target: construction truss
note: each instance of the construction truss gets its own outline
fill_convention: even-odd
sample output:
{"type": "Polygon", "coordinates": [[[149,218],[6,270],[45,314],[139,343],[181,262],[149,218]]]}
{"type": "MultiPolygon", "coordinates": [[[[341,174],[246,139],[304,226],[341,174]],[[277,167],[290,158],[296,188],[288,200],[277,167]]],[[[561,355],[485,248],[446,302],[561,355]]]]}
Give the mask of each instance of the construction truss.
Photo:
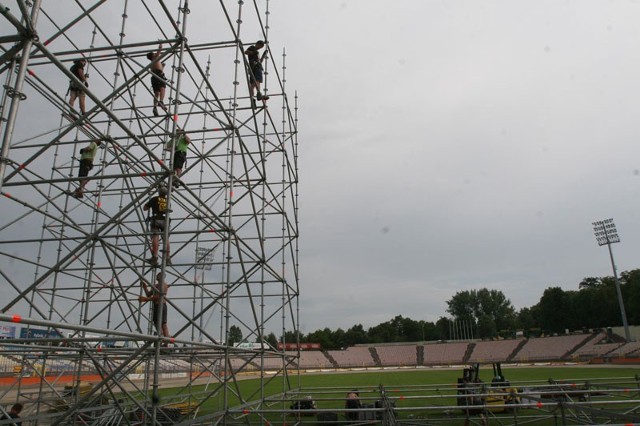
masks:
{"type": "Polygon", "coordinates": [[[223,423],[230,421],[229,407],[245,404],[260,408],[265,396],[263,387],[274,383],[285,392],[289,388],[288,359],[265,341],[266,334],[298,329],[297,99],[286,96],[284,48],[278,54],[269,38],[269,1],[97,0],[0,2],[0,80],[1,193],[0,248],[0,318],[4,339],[0,345],[0,372],[9,377],[0,391],[2,403],[24,402],[23,418],[54,424],[171,424],[196,422],[223,423]],[[148,263],[152,238],[148,212],[142,208],[162,185],[168,187],[169,223],[159,240],[170,242],[170,253],[162,242],[157,267],[148,263]],[[252,100],[246,49],[259,39],[267,40],[262,92],[269,100],[252,100]],[[145,302],[141,281],[154,284],[157,274],[170,288],[156,303],[167,302],[169,337],[159,336],[160,316],[153,318],[153,302],[145,302]],[[166,75],[165,114],[154,116],[149,53],[158,51],[166,75]],[[71,64],[82,57],[87,61],[86,112],[80,113],[78,100],[71,108],[67,88],[78,79],[70,71],[71,64]],[[72,196],[80,181],[78,177],[80,150],[96,140],[102,140],[82,199],[72,196]],[[174,151],[164,149],[182,128],[192,140],[179,182],[173,173],[174,151]],[[262,377],[260,390],[244,391],[237,378],[247,371],[263,371],[261,364],[274,361],[281,366],[275,374],[262,377]],[[170,396],[159,389],[172,383],[170,396]]]}

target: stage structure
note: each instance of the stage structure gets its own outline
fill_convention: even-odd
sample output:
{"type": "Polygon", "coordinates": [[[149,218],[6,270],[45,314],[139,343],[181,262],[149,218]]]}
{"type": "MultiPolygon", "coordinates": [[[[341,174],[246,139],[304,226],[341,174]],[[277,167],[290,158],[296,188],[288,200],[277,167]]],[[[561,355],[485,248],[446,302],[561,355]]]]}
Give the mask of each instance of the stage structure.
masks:
{"type": "Polygon", "coordinates": [[[289,373],[295,359],[276,348],[269,334],[280,336],[298,327],[297,97],[287,97],[284,41],[269,39],[269,1],[156,1],[99,0],[65,1],[17,0],[0,4],[2,14],[0,36],[0,135],[2,142],[0,173],[0,307],[0,350],[1,402],[26,404],[22,417],[32,424],[265,424],[260,413],[268,404],[268,388],[283,393],[296,386],[289,373]],[[168,205],[165,231],[160,234],[158,265],[151,265],[152,228],[144,204],[166,186],[168,205]],[[266,40],[262,92],[269,100],[251,99],[246,49],[260,39],[266,40]],[[86,113],[82,114],[78,100],[70,107],[68,85],[82,83],[69,70],[79,58],[87,61],[86,113]],[[101,141],[82,198],[76,197],[81,150],[94,141],[101,141]],[[179,180],[173,174],[175,151],[168,146],[181,128],[190,138],[186,163],[179,180]],[[161,106],[154,115],[151,68],[164,63],[166,113],[161,106]],[[153,305],[167,303],[169,337],[158,336],[162,315],[153,316],[153,305]],[[237,377],[253,371],[261,385],[247,390],[237,377]],[[158,275],[169,286],[166,292],[151,291],[158,275]],[[148,52],[159,52],[157,62],[147,58],[148,52]],[[267,364],[276,374],[261,374],[267,364]]]}

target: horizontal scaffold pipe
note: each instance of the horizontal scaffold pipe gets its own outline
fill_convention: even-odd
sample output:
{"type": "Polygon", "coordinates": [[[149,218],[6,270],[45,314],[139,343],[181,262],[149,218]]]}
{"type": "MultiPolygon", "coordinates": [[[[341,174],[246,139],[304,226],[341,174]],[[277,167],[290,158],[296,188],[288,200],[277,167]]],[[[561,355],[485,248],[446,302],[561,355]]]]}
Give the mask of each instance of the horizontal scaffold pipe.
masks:
{"type": "Polygon", "coordinates": [[[99,175],[80,177],[73,177],[53,179],[34,180],[21,182],[19,181],[6,183],[4,187],[23,186],[27,185],[29,186],[41,184],[61,183],[72,182],[82,180],[105,180],[121,178],[128,178],[143,177],[167,175],[169,174],[163,170],[158,172],[144,172],[128,174],[106,175],[99,175]]]}
{"type": "MultiPolygon", "coordinates": [[[[145,58],[149,49],[140,50],[136,52],[129,52],[129,50],[135,50],[144,47],[156,46],[161,43],[164,44],[171,44],[178,43],[180,39],[173,38],[169,39],[145,42],[88,48],[74,50],[51,52],[58,57],[72,57],[61,62],[72,61],[81,56],[91,55],[90,62],[103,62],[109,60],[114,60],[121,56],[123,51],[127,51],[127,56],[132,57],[140,56],[145,58]],[[100,53],[113,51],[113,53],[98,55],[100,53]]],[[[204,43],[192,45],[185,45],[186,49],[192,51],[203,51],[214,48],[217,49],[231,47],[235,47],[236,43],[232,41],[204,43]]],[[[31,62],[30,66],[46,65],[50,63],[46,60],[46,56],[42,54],[32,54],[30,58],[36,60],[42,60],[42,62],[31,62]]]]}
{"type": "MultiPolygon", "coordinates": [[[[159,44],[172,44],[177,43],[180,41],[174,37],[170,39],[160,40],[127,44],[95,47],[82,49],[63,51],[51,51],[52,54],[59,58],[67,56],[72,56],[74,61],[79,56],[83,56],[87,54],[91,54],[91,61],[101,57],[95,54],[103,52],[114,52],[110,55],[115,59],[120,56],[122,51],[143,47],[156,46],[159,44]]],[[[47,55],[40,53],[35,53],[31,55],[31,59],[46,59],[47,55]]],[[[147,50],[141,51],[141,55],[146,55],[147,50]]],[[[61,58],[61,62],[65,62],[65,60],[61,58]]],[[[48,62],[42,62],[42,64],[48,64],[48,62]]],[[[105,54],[105,58],[110,56],[105,54]]]]}
{"type": "MultiPolygon", "coordinates": [[[[34,239],[6,240],[0,241],[0,245],[9,245],[13,244],[53,241],[77,241],[86,239],[86,235],[82,235],[77,237],[69,237],[49,239],[34,239]]],[[[120,233],[117,235],[99,235],[95,238],[106,241],[112,239],[116,239],[124,237],[141,237],[154,235],[154,233],[149,231],[150,232],[138,232],[120,233]]],[[[186,235],[192,235],[195,233],[207,234],[213,232],[209,229],[202,229],[198,230],[173,230],[170,232],[171,236],[186,235]]],[[[217,229],[214,231],[218,234],[222,234],[230,232],[223,229],[217,229]]],[[[264,237],[269,238],[276,239],[276,237],[264,237]]],[[[254,240],[259,241],[259,238],[254,238],[254,240]]],[[[144,245],[142,241],[139,245],[144,245]]],[[[87,225],[91,223],[87,221],[87,225]]],[[[134,244],[133,247],[138,246],[134,244]]]]}
{"type": "MultiPolygon", "coordinates": [[[[98,333],[107,336],[115,336],[128,337],[135,340],[144,341],[153,341],[169,342],[179,344],[188,344],[199,347],[215,349],[227,349],[227,346],[210,343],[199,342],[195,342],[188,340],[180,340],[173,338],[167,338],[159,336],[151,336],[146,334],[136,333],[125,331],[100,328],[45,320],[41,320],[33,318],[25,317],[16,314],[10,315],[4,314],[0,314],[0,321],[24,325],[33,325],[47,327],[58,330],[67,330],[82,331],[92,333],[98,333]]],[[[61,338],[56,341],[58,341],[65,338],[61,338]]]]}

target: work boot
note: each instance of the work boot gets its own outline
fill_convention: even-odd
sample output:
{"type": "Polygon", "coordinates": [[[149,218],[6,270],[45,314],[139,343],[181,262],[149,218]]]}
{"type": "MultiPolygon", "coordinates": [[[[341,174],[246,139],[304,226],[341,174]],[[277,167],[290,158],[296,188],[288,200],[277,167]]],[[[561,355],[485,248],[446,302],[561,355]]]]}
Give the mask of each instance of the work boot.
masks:
{"type": "Polygon", "coordinates": [[[262,100],[262,96],[261,92],[258,91],[256,97],[257,100],[262,100]]]}
{"type": "Polygon", "coordinates": [[[146,260],[151,266],[156,267],[158,266],[158,260],[157,256],[152,256],[152,257],[146,260]]]}
{"type": "Polygon", "coordinates": [[[153,113],[155,117],[158,117],[159,116],[158,112],[157,107],[153,107],[153,113]]]}
{"type": "Polygon", "coordinates": [[[172,261],[170,256],[168,255],[167,254],[166,260],[166,264],[167,266],[171,266],[172,265],[172,261]]]}
{"type": "Polygon", "coordinates": [[[78,189],[73,192],[73,196],[78,199],[82,199],[83,197],[83,192],[80,190],[78,189]]]}

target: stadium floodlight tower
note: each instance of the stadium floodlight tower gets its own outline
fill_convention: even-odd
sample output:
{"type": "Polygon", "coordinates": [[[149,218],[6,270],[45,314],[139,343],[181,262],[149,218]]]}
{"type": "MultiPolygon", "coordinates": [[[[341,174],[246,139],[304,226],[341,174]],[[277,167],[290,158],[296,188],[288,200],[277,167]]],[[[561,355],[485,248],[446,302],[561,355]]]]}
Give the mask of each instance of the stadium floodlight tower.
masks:
{"type": "Polygon", "coordinates": [[[593,222],[594,233],[599,246],[607,245],[613,270],[615,284],[625,335],[626,340],[630,342],[630,334],[621,289],[613,256],[611,246],[611,244],[621,242],[612,218],[606,219],[606,220],[593,222]]]}

